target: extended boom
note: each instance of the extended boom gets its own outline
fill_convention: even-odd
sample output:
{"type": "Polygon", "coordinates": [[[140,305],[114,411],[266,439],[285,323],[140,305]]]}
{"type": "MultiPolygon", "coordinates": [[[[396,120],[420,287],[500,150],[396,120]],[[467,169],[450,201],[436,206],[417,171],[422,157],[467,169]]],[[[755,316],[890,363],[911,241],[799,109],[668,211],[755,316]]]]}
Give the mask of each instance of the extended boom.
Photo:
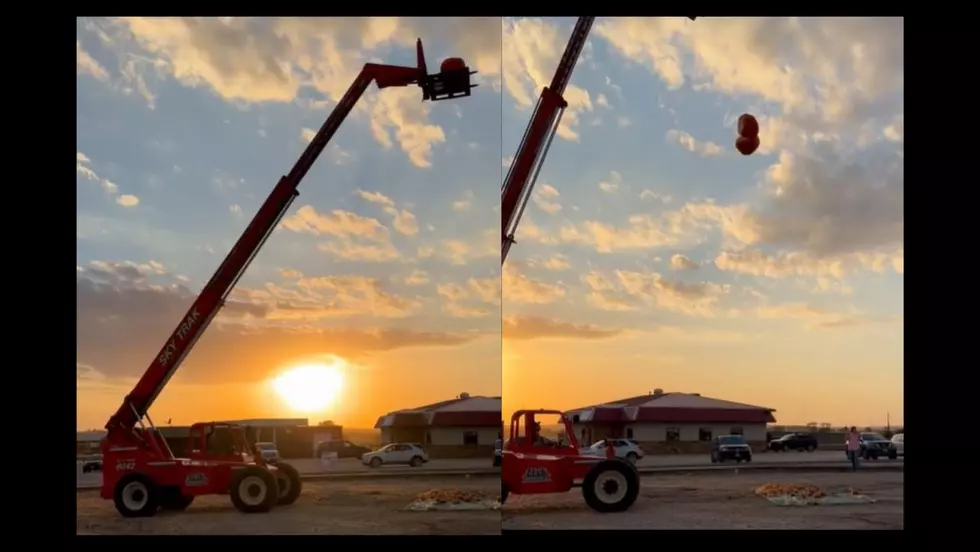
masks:
{"type": "Polygon", "coordinates": [[[111,436],[117,432],[128,432],[140,423],[159,394],[218,312],[242,275],[298,195],[297,187],[373,80],[380,89],[418,84],[423,90],[423,100],[436,101],[471,95],[470,75],[474,74],[458,57],[444,61],[441,72],[427,75],[421,41],[417,43],[418,67],[407,67],[367,63],[288,174],[280,179],[236,243],[156,356],[144,374],[105,426],[111,436]]]}

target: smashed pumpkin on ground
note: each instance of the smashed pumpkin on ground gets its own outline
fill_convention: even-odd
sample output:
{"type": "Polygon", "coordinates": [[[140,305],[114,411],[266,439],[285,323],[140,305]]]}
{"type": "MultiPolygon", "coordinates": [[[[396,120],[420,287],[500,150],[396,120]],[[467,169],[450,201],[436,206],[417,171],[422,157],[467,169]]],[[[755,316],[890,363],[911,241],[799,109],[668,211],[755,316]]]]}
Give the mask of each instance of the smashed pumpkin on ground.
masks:
{"type": "Polygon", "coordinates": [[[812,485],[782,484],[765,484],[755,489],[755,494],[765,498],[771,502],[781,505],[817,505],[871,503],[875,500],[852,488],[839,489],[829,493],[819,487],[812,485]]]}
{"type": "Polygon", "coordinates": [[[474,491],[462,491],[450,489],[434,489],[419,494],[416,499],[422,501],[440,503],[471,503],[480,502],[491,498],[483,493],[474,491]]]}

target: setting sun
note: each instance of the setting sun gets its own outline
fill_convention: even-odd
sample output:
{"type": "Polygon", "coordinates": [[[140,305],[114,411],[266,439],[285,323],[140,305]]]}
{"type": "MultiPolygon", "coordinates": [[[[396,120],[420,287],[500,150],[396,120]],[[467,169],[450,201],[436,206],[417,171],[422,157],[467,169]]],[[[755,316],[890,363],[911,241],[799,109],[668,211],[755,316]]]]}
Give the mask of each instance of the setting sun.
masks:
{"type": "Polygon", "coordinates": [[[297,410],[305,412],[316,412],[326,408],[334,403],[343,386],[343,376],[337,366],[321,364],[309,364],[293,368],[279,375],[273,382],[273,386],[278,395],[291,407],[297,410]]]}

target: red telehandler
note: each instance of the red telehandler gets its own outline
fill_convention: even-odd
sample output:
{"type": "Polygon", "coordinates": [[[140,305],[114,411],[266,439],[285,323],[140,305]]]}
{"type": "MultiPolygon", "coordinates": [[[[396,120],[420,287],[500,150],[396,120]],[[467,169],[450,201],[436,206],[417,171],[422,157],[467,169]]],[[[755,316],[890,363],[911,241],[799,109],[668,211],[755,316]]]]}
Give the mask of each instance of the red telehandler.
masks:
{"type": "Polygon", "coordinates": [[[422,100],[437,101],[470,96],[475,84],[470,84],[472,72],[459,57],[444,60],[438,73],[427,74],[422,43],[420,38],[417,43],[417,68],[367,63],[288,174],[282,177],[138,382],[106,424],[107,436],[102,442],[103,464],[102,498],[113,500],[118,511],[124,517],[152,517],[159,509],[184,510],[198,495],[229,494],[236,509],[246,513],[266,512],[276,506],[293,503],[300,496],[301,484],[297,470],[285,463],[266,464],[246,434],[246,428],[232,424],[217,422],[195,424],[190,431],[190,458],[176,458],[165,439],[152,424],[148,410],[217,313],[240,278],[297,196],[299,184],[372,81],[380,89],[416,85],[422,88],[422,100]]]}
{"type": "MultiPolygon", "coordinates": [[[[511,424],[511,437],[502,448],[501,501],[505,501],[509,494],[534,494],[566,492],[576,486],[581,486],[587,504],[597,511],[613,512],[626,510],[634,503],[639,491],[639,473],[631,463],[611,456],[605,459],[582,455],[575,437],[572,424],[562,412],[550,410],[524,410],[514,413],[511,424]],[[540,446],[536,438],[536,415],[560,414],[568,441],[567,446],[540,446]],[[523,418],[525,435],[519,436],[523,418]]],[[[567,105],[563,95],[596,17],[584,16],[578,18],[550,86],[543,89],[523,138],[502,186],[501,215],[502,230],[501,263],[505,262],[521,218],[567,105]]],[[[606,450],[613,451],[614,447],[608,441],[606,450]]]]}
{"type": "Polygon", "coordinates": [[[634,503],[639,494],[640,486],[638,471],[632,463],[616,457],[614,444],[607,442],[606,455],[584,454],[576,438],[572,422],[559,410],[521,410],[513,414],[509,438],[502,450],[501,481],[501,503],[505,502],[509,494],[545,494],[566,492],[580,486],[587,505],[598,512],[608,513],[625,511],[634,503]],[[540,422],[537,418],[543,415],[558,415],[564,428],[564,437],[555,443],[540,438],[540,422]]]}

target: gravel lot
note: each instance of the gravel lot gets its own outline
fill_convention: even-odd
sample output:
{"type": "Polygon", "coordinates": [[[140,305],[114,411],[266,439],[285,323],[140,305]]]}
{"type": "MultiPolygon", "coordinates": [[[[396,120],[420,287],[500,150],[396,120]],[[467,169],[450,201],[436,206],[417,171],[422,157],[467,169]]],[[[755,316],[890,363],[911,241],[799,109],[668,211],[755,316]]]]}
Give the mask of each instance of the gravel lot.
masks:
{"type": "Polygon", "coordinates": [[[643,476],[640,497],[628,512],[616,514],[599,514],[586,507],[579,488],[563,495],[511,496],[502,510],[502,526],[503,530],[526,529],[536,530],[549,529],[903,529],[903,473],[894,471],[836,472],[742,472],[737,475],[734,471],[722,473],[701,473],[643,476]],[[756,487],[767,483],[813,484],[828,489],[852,487],[878,500],[875,504],[824,506],[777,506],[753,494],[756,487]]]}
{"type": "Polygon", "coordinates": [[[466,477],[456,476],[396,480],[387,478],[361,481],[332,481],[304,482],[303,494],[294,505],[275,509],[267,514],[244,515],[235,510],[227,496],[200,497],[185,513],[162,513],[148,519],[125,519],[118,515],[111,502],[102,500],[96,492],[77,493],[76,534],[382,534],[500,534],[500,512],[495,510],[471,511],[408,512],[403,509],[420,493],[433,489],[452,489],[481,492],[495,496],[499,495],[499,480],[494,477],[466,477]]]}

